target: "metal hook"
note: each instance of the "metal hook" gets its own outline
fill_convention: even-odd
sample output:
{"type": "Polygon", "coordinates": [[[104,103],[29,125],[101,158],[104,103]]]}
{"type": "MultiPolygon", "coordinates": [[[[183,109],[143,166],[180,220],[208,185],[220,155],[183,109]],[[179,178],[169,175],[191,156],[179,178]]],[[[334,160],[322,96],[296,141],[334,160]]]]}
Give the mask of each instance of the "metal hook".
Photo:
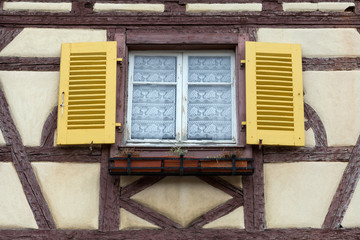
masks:
{"type": "Polygon", "coordinates": [[[93,146],[93,142],[92,140],[89,148],[89,149],[92,154],[93,146]]]}

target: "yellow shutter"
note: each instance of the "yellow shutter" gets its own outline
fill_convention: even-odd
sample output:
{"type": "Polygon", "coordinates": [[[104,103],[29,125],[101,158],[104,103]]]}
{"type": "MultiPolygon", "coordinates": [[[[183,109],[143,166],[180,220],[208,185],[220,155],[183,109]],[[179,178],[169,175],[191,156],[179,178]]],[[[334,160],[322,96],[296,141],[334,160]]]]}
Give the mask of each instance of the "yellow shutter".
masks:
{"type": "Polygon", "coordinates": [[[302,65],[301,52],[301,45],[297,44],[264,43],[258,42],[246,42],[246,120],[247,144],[256,144],[271,145],[304,146],[305,144],[303,98],[302,65]]]}
{"type": "Polygon", "coordinates": [[[62,44],[61,56],[59,93],[57,140],[57,145],[78,144],[91,144],[114,143],[115,139],[116,82],[116,55],[117,51],[116,42],[90,42],[88,43],[70,43],[62,44]]]}

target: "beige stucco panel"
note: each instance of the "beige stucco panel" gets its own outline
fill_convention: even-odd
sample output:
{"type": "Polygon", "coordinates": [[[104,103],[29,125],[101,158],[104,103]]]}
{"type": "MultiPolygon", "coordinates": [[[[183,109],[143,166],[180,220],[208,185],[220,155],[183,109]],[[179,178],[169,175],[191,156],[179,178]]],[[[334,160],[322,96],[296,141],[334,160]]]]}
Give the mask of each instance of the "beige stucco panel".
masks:
{"type": "Polygon", "coordinates": [[[43,126],[49,114],[56,105],[58,92],[59,72],[32,72],[24,71],[20,72],[12,71],[0,71],[0,83],[5,93],[12,117],[21,136],[24,145],[33,146],[39,146],[40,144],[41,134],[43,126]]]}
{"type": "Polygon", "coordinates": [[[0,132],[0,145],[5,145],[6,143],[6,142],[1,131],[0,132]]]}
{"type": "Polygon", "coordinates": [[[301,29],[292,29],[270,28],[260,28],[258,31],[258,42],[265,42],[290,43],[297,43],[302,45],[302,53],[304,57],[351,57],[360,56],[360,35],[355,28],[333,28],[321,29],[317,28],[301,29]]]}
{"type": "Polygon", "coordinates": [[[210,210],[232,198],[231,196],[209,185],[203,181],[195,177],[166,177],[166,178],[146,189],[138,193],[130,198],[134,200],[145,206],[146,206],[164,215],[185,227],[198,217],[210,210]]]}
{"type": "Polygon", "coordinates": [[[195,12],[193,13],[200,12],[233,12],[252,11],[261,11],[262,9],[262,4],[260,3],[227,3],[223,4],[217,3],[212,4],[202,3],[188,3],[190,4],[186,4],[186,11],[189,12],[195,12]]]}
{"type": "Polygon", "coordinates": [[[360,86],[360,71],[308,71],[303,73],[304,84],[305,100],[317,112],[325,127],[329,146],[340,146],[355,145],[356,142],[360,133],[360,96],[359,92],[360,86]]]}
{"type": "Polygon", "coordinates": [[[120,226],[119,230],[128,230],[147,229],[158,229],[161,228],[157,226],[133,214],[129,212],[122,208],[120,210],[120,226]]]}
{"type": "Polygon", "coordinates": [[[124,187],[140,179],[141,178],[143,177],[140,176],[120,176],[120,187],[124,187]]]}
{"type": "Polygon", "coordinates": [[[265,202],[266,222],[268,228],[300,228],[304,227],[321,228],[331,202],[343,174],[346,164],[341,162],[311,162],[303,163],[290,163],[268,164],[264,164],[265,202]]]}
{"type": "Polygon", "coordinates": [[[72,163],[60,163],[39,162],[35,163],[32,163],[35,173],[54,219],[57,228],[70,229],[97,229],[98,227],[99,206],[100,164],[72,163]]]}
{"type": "Polygon", "coordinates": [[[314,11],[333,12],[343,12],[347,8],[356,5],[352,2],[320,2],[316,3],[304,2],[283,2],[282,4],[284,12],[285,11],[291,11],[295,12],[308,11],[314,11]]]}
{"type": "Polygon", "coordinates": [[[341,225],[346,228],[351,228],[360,227],[360,185],[358,181],[356,188],[349,205],[342,222],[341,225]]]}
{"type": "Polygon", "coordinates": [[[95,3],[94,7],[94,11],[97,12],[110,12],[114,11],[125,12],[164,12],[165,8],[165,4],[152,4],[138,3],[134,4],[116,3],[95,3]]]}
{"type": "Polygon", "coordinates": [[[224,216],[219,218],[214,221],[207,224],[202,227],[208,229],[210,228],[217,229],[223,229],[221,228],[227,229],[232,228],[243,229],[245,228],[244,219],[244,211],[243,207],[239,207],[230,213],[224,216]]]}
{"type": "Polygon", "coordinates": [[[64,3],[36,2],[4,2],[3,6],[3,10],[6,11],[26,11],[47,12],[70,12],[72,8],[72,4],[70,2],[68,3],[62,2],[64,3]]]}
{"type": "Polygon", "coordinates": [[[36,229],[37,225],[34,216],[25,196],[22,186],[15,169],[12,163],[0,163],[0,225],[0,229],[8,229],[29,228],[36,229]]]}
{"type": "Polygon", "coordinates": [[[240,176],[220,176],[220,177],[228,182],[234,186],[240,188],[242,188],[242,177],[240,176]]]}
{"type": "Polygon", "coordinates": [[[90,42],[107,41],[106,30],[80,29],[62,29],[40,28],[25,28],[20,34],[16,36],[14,40],[9,43],[0,53],[0,56],[8,56],[31,57],[60,57],[61,43],[84,42],[90,42]]]}

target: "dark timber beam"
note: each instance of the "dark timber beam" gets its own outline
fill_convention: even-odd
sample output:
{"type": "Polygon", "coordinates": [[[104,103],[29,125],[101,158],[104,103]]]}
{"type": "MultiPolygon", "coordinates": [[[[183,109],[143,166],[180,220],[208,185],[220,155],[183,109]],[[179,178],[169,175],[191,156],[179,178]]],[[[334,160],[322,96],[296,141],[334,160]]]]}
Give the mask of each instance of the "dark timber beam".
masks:
{"type": "Polygon", "coordinates": [[[267,11],[263,12],[225,13],[216,14],[212,13],[205,14],[175,13],[161,13],[157,14],[151,13],[118,13],[114,14],[102,13],[87,14],[83,15],[69,14],[52,14],[34,13],[30,14],[26,12],[14,13],[0,12],[0,25],[8,27],[29,27],[33,26],[60,27],[80,27],[89,26],[94,27],[127,26],[166,26],[173,25],[182,26],[187,25],[191,26],[224,25],[224,26],[235,25],[239,26],[244,25],[271,26],[277,27],[282,26],[305,27],[335,27],[360,28],[360,17],[354,13],[342,13],[302,12],[289,12],[277,11],[278,12],[267,11]]]}
{"type": "Polygon", "coordinates": [[[11,146],[11,154],[13,162],[15,168],[23,188],[26,197],[38,226],[41,229],[55,229],[56,227],[52,216],[38,183],[30,162],[25,148],[22,142],[21,137],[17,129],[10,113],[7,101],[1,87],[0,90],[0,128],[7,144],[11,146]]]}
{"type": "Polygon", "coordinates": [[[117,231],[105,232],[93,230],[0,230],[0,236],[5,239],[88,239],[159,239],[227,239],[307,239],[311,240],[326,239],[360,239],[360,228],[334,230],[330,229],[314,229],[308,228],[306,229],[269,229],[259,232],[248,232],[244,230],[226,229],[182,229],[160,230],[145,230],[117,231]]]}
{"type": "Polygon", "coordinates": [[[343,176],[335,194],[332,201],[322,227],[325,228],[339,228],[353,195],[360,177],[360,135],[356,144],[356,145],[353,149],[349,162],[343,174],[343,176]]]}

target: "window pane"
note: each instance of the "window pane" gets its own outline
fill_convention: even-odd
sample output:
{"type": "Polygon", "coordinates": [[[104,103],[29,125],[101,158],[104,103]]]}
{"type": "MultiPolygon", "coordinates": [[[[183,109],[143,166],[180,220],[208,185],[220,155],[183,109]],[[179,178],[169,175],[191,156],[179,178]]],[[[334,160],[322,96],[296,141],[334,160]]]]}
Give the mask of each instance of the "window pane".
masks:
{"type": "Polygon", "coordinates": [[[189,71],[188,75],[189,77],[188,82],[209,82],[213,83],[217,82],[224,83],[231,83],[231,61],[230,57],[207,57],[189,56],[189,71]]]}
{"type": "Polygon", "coordinates": [[[176,82],[176,57],[168,56],[135,56],[134,73],[134,82],[176,82]]]}
{"type": "Polygon", "coordinates": [[[191,85],[188,89],[188,111],[187,134],[189,140],[232,140],[232,119],[231,86],[201,86],[191,85]]]}
{"type": "Polygon", "coordinates": [[[133,88],[131,126],[131,139],[175,139],[176,98],[176,86],[142,85],[134,85],[133,88]]]}

